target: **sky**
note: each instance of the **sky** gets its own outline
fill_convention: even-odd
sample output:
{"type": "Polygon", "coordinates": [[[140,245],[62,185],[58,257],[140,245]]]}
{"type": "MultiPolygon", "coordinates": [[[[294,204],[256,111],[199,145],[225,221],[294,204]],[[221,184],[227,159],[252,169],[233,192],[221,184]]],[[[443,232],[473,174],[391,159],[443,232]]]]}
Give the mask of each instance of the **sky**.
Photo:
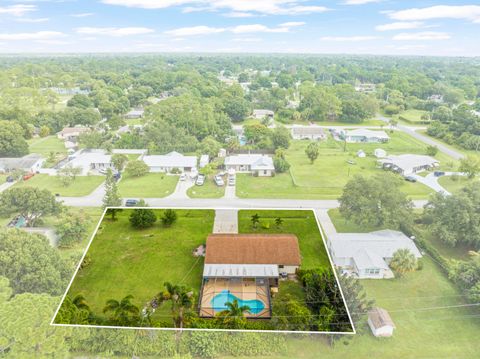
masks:
{"type": "Polygon", "coordinates": [[[51,53],[146,52],[283,53],[356,54],[442,56],[480,56],[480,1],[449,1],[341,0],[319,1],[299,0],[0,0],[0,53],[51,53]]]}

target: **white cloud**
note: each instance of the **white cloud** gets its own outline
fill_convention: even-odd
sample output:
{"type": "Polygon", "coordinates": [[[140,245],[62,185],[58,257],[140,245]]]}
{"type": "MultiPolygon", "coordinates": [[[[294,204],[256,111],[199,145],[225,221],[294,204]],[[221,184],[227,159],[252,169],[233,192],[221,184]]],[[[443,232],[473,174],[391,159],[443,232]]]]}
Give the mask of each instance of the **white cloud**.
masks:
{"type": "Polygon", "coordinates": [[[393,40],[400,41],[420,41],[441,40],[447,40],[451,38],[451,37],[448,33],[442,32],[419,32],[417,33],[402,33],[398,34],[393,37],[393,40]]]}
{"type": "Polygon", "coordinates": [[[154,32],[154,30],[149,28],[141,27],[125,27],[121,28],[115,27],[81,27],[74,29],[77,33],[85,35],[100,35],[117,37],[137,35],[146,34],[154,32]]]}
{"type": "Polygon", "coordinates": [[[219,33],[226,31],[226,29],[224,28],[218,28],[206,26],[195,26],[193,27],[187,27],[181,28],[165,31],[165,35],[166,34],[178,37],[190,36],[205,35],[219,33]]]}
{"type": "Polygon", "coordinates": [[[37,11],[37,7],[35,5],[31,5],[20,4],[16,5],[13,5],[4,7],[0,7],[0,15],[3,14],[15,16],[23,16],[27,13],[35,11],[37,11]]]}
{"type": "Polygon", "coordinates": [[[246,18],[258,16],[252,13],[246,12],[228,12],[230,13],[226,13],[222,15],[226,17],[237,18],[246,18]]]}
{"type": "Polygon", "coordinates": [[[286,22],[279,25],[281,27],[295,27],[302,26],[306,24],[305,22],[286,22]]]}
{"type": "Polygon", "coordinates": [[[96,14],[93,13],[75,13],[77,14],[73,14],[69,15],[72,17],[81,18],[92,16],[96,14]]]}
{"type": "Polygon", "coordinates": [[[384,0],[347,0],[343,3],[346,5],[362,5],[372,3],[377,3],[382,1],[384,0]]]}
{"type": "Polygon", "coordinates": [[[403,21],[415,21],[419,20],[442,19],[440,18],[449,19],[460,19],[469,20],[476,23],[480,23],[480,5],[461,5],[457,6],[443,5],[439,5],[435,6],[422,8],[414,8],[397,11],[391,11],[386,14],[393,19],[403,21]]]}
{"type": "Polygon", "coordinates": [[[264,41],[260,38],[254,37],[243,37],[239,38],[234,38],[233,41],[236,42],[259,42],[264,41]]]}
{"type": "Polygon", "coordinates": [[[47,18],[26,18],[20,17],[15,19],[15,21],[19,22],[28,23],[38,23],[47,22],[51,19],[47,18]]]}
{"type": "Polygon", "coordinates": [[[66,36],[64,33],[55,31],[38,31],[40,32],[24,33],[0,33],[0,40],[14,41],[21,40],[46,40],[54,38],[64,37],[66,36]]]}
{"type": "Polygon", "coordinates": [[[368,41],[369,41],[377,39],[379,38],[375,36],[324,36],[326,37],[321,37],[321,40],[325,41],[344,42],[368,41]]]}
{"type": "Polygon", "coordinates": [[[273,15],[294,15],[316,13],[328,11],[329,9],[323,6],[310,5],[310,6],[300,4],[304,2],[303,0],[163,0],[159,1],[155,0],[101,0],[105,4],[148,9],[162,9],[177,6],[190,5],[185,9],[189,12],[194,11],[210,11],[227,10],[236,13],[255,13],[273,15]]]}
{"type": "Polygon", "coordinates": [[[249,25],[240,25],[232,28],[231,31],[236,34],[245,33],[269,32],[271,33],[280,32],[287,32],[289,31],[289,27],[284,27],[270,28],[264,25],[258,24],[253,24],[249,25]]]}
{"type": "Polygon", "coordinates": [[[424,23],[419,21],[414,21],[410,22],[395,22],[376,26],[375,29],[378,31],[384,31],[399,30],[412,29],[416,29],[424,26],[424,23]]]}

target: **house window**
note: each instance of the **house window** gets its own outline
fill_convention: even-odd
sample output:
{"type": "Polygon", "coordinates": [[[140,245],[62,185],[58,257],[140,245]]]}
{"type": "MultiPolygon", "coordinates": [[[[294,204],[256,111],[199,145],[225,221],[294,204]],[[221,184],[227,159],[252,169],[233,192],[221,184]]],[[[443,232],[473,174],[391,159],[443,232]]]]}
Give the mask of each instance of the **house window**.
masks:
{"type": "Polygon", "coordinates": [[[279,269],[283,269],[284,267],[284,265],[279,265],[279,267],[278,265],[279,269]]]}

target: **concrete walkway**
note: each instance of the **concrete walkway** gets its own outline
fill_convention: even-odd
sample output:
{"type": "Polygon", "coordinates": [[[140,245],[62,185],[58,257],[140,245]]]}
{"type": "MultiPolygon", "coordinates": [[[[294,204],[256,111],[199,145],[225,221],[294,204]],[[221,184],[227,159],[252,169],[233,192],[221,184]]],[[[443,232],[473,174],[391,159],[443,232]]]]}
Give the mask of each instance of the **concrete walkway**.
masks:
{"type": "Polygon", "coordinates": [[[0,193],[1,193],[11,187],[16,184],[16,181],[12,182],[6,182],[0,185],[0,193]]]}
{"type": "Polygon", "coordinates": [[[224,197],[222,198],[231,199],[236,199],[236,186],[234,185],[235,186],[228,185],[228,182],[226,185],[224,197]]]}
{"type": "Polygon", "coordinates": [[[225,210],[216,210],[215,215],[213,233],[238,233],[238,211],[234,209],[229,209],[225,210]]]}
{"type": "Polygon", "coordinates": [[[315,212],[318,219],[321,224],[324,233],[327,238],[332,235],[336,234],[338,232],[337,231],[329,215],[328,214],[328,209],[316,209],[315,212]]]}

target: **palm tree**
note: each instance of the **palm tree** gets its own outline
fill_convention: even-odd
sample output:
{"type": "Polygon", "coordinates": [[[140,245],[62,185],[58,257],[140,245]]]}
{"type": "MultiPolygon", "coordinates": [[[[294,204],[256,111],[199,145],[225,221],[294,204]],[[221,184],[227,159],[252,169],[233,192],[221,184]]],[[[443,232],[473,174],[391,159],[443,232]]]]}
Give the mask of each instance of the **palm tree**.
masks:
{"type": "Polygon", "coordinates": [[[175,327],[182,329],[184,322],[184,317],[186,310],[191,309],[194,303],[194,296],[192,291],[184,286],[180,285],[174,285],[169,282],[165,282],[164,284],[166,291],[158,294],[156,298],[160,304],[169,301],[171,302],[171,308],[172,314],[174,321],[175,327]]]}
{"type": "Polygon", "coordinates": [[[279,217],[278,216],[275,220],[275,223],[277,228],[281,228],[281,227],[283,223],[283,219],[279,217]]]}
{"type": "Polygon", "coordinates": [[[90,311],[90,309],[88,305],[85,297],[81,294],[77,294],[72,300],[72,304],[76,306],[77,308],[81,310],[85,310],[90,311]]]}
{"type": "Polygon", "coordinates": [[[251,220],[253,228],[257,228],[258,224],[260,221],[260,217],[257,212],[256,214],[255,212],[255,214],[251,216],[251,220]]]}
{"type": "Polygon", "coordinates": [[[113,313],[113,321],[121,325],[128,325],[137,322],[139,317],[139,308],[130,302],[133,298],[133,295],[128,295],[119,301],[112,299],[108,300],[103,310],[103,313],[113,313]]]}
{"type": "Polygon", "coordinates": [[[235,328],[241,327],[245,320],[244,313],[250,311],[251,308],[249,306],[245,305],[240,306],[237,299],[232,302],[226,302],[225,304],[227,308],[218,314],[219,317],[223,318],[223,323],[231,326],[235,328]]]}
{"type": "Polygon", "coordinates": [[[403,248],[397,250],[393,255],[390,265],[391,269],[395,271],[399,276],[403,276],[405,273],[410,272],[416,270],[418,265],[417,260],[413,253],[407,248],[403,248]]]}

